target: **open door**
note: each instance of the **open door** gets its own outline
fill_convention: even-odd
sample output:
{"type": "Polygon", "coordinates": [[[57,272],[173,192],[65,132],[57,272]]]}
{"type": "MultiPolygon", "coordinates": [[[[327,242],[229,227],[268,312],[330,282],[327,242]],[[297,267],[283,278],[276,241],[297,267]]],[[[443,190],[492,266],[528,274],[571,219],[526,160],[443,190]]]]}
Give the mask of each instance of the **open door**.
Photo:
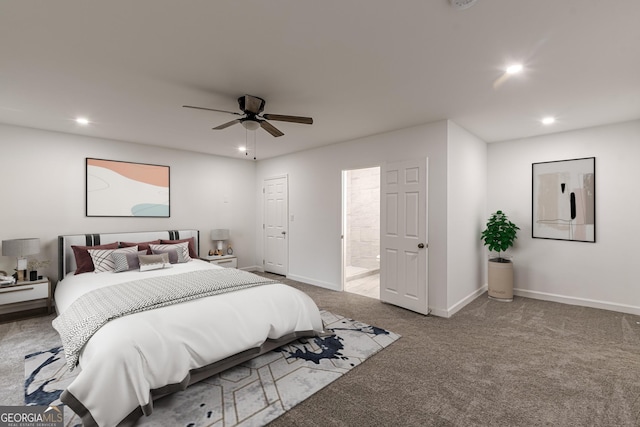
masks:
{"type": "Polygon", "coordinates": [[[270,272],[286,276],[288,265],[288,246],[287,242],[288,222],[288,180],[287,176],[265,179],[263,188],[264,198],[264,222],[263,226],[265,239],[263,264],[265,272],[270,272]]]}
{"type": "Polygon", "coordinates": [[[427,182],[428,158],[404,161],[384,164],[381,174],[381,242],[380,295],[381,301],[393,304],[425,315],[429,313],[428,304],[428,287],[427,196],[427,182]]]}

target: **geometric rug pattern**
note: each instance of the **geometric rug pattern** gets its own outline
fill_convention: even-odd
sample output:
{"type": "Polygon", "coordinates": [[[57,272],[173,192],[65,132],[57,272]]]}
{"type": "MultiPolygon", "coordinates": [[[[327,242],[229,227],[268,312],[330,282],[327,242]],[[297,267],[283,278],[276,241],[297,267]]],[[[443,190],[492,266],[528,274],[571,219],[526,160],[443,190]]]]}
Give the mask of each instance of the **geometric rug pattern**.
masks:
{"type": "MultiPolygon", "coordinates": [[[[322,318],[331,336],[300,339],[193,385],[184,390],[154,401],[153,413],[148,417],[141,417],[136,426],[232,427],[255,427],[265,425],[361,363],[368,358],[400,338],[398,334],[322,310],[322,318]]],[[[68,372],[62,347],[56,347],[49,350],[37,352],[25,356],[25,405],[60,405],[59,396],[77,374],[68,372]]],[[[81,426],[81,419],[66,406],[64,406],[65,426],[81,426]]]]}

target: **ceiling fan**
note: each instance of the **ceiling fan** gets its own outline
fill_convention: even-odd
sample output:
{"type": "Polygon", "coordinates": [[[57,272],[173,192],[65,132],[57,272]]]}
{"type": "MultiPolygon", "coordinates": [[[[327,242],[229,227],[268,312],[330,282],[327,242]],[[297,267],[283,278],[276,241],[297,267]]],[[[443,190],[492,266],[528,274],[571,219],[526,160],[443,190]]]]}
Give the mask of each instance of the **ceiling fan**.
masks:
{"type": "Polygon", "coordinates": [[[185,105],[182,107],[221,112],[242,116],[242,117],[225,123],[213,128],[215,130],[220,130],[231,126],[237,123],[241,123],[247,130],[255,130],[261,127],[273,136],[278,137],[285,134],[266,120],[271,120],[296,123],[305,124],[313,124],[313,119],[309,117],[304,117],[287,115],[267,114],[262,114],[265,104],[265,100],[261,98],[250,95],[244,95],[237,99],[240,110],[245,114],[223,110],[185,105]]]}

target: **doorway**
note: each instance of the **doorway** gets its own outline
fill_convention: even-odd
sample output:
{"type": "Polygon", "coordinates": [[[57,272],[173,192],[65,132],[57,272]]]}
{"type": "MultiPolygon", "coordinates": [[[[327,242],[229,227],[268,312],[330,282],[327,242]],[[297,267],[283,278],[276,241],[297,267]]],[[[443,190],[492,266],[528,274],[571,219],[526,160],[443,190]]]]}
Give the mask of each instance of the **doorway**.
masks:
{"type": "Polygon", "coordinates": [[[369,297],[379,299],[380,292],[380,172],[380,167],[357,169],[343,171],[343,253],[343,291],[355,293],[369,297]]]}

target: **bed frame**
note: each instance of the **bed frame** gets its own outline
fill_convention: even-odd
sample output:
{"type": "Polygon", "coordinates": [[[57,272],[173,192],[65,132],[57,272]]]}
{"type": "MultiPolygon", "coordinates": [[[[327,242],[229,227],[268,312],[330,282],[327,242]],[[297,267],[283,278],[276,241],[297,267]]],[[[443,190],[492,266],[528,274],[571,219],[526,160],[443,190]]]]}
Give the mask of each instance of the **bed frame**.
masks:
{"type": "MultiPolygon", "coordinates": [[[[199,254],[199,230],[181,230],[138,232],[62,235],[58,237],[58,277],[60,281],[67,274],[76,270],[76,264],[71,245],[88,246],[124,241],[129,242],[144,242],[159,239],[176,240],[194,237],[195,249],[199,254]]],[[[185,380],[180,383],[167,385],[151,391],[153,399],[149,404],[151,408],[143,408],[139,407],[128,416],[126,421],[133,423],[147,411],[152,408],[153,400],[186,388],[188,386],[265,353],[303,337],[313,337],[318,335],[313,331],[302,331],[285,336],[276,340],[268,339],[261,346],[249,349],[198,369],[192,370],[185,380]]],[[[70,396],[71,401],[64,402],[80,415],[87,410],[70,396]]],[[[91,421],[83,418],[83,421],[91,426],[91,421]]],[[[332,334],[322,331],[321,336],[332,334]]]]}

